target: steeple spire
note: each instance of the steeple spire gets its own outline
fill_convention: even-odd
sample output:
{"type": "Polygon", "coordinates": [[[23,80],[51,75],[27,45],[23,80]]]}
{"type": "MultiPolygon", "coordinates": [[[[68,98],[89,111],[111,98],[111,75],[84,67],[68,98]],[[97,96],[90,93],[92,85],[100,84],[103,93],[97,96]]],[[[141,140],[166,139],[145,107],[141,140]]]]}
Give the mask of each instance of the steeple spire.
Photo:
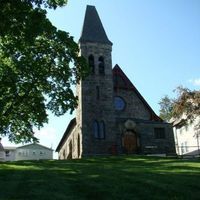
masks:
{"type": "Polygon", "coordinates": [[[93,6],[87,5],[84,22],[82,31],[81,36],[79,41],[82,42],[94,42],[108,44],[112,45],[112,43],[108,38],[102,24],[98,14],[96,10],[95,6],[93,6]]]}

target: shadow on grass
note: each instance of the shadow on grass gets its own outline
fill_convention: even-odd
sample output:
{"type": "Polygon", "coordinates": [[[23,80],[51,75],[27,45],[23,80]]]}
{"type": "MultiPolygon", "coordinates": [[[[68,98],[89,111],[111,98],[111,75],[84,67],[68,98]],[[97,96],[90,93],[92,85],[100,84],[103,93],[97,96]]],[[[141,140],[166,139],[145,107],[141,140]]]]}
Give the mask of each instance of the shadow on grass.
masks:
{"type": "Polygon", "coordinates": [[[135,199],[199,199],[200,193],[200,165],[199,161],[185,161],[174,159],[164,159],[151,157],[125,156],[117,157],[102,157],[77,160],[63,161],[24,161],[0,164],[0,186],[1,190],[0,197],[1,200],[18,200],[16,199],[25,200],[39,199],[46,200],[89,199],[135,199]]]}

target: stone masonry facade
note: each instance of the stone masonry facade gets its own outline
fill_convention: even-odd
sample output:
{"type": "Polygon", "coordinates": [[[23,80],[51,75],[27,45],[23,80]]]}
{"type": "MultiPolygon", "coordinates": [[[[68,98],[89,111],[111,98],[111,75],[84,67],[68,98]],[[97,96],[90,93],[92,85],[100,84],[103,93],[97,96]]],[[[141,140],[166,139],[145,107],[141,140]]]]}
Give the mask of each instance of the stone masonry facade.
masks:
{"type": "Polygon", "coordinates": [[[59,159],[65,159],[80,158],[86,156],[120,154],[175,154],[175,149],[172,125],[164,122],[154,112],[139,92],[117,64],[112,69],[112,44],[107,37],[95,7],[88,5],[86,12],[83,29],[79,43],[80,50],[80,54],[86,58],[91,68],[91,74],[77,85],[76,91],[78,98],[78,106],[76,112],[76,116],[69,124],[56,150],[59,154],[59,159]]]}

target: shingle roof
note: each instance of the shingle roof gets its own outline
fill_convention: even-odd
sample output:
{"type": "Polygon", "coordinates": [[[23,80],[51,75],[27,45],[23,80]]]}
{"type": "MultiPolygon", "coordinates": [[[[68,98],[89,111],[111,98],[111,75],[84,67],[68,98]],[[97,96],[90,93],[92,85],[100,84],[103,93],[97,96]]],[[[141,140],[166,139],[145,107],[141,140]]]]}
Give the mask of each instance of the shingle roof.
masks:
{"type": "Polygon", "coordinates": [[[102,24],[96,9],[94,6],[87,5],[84,22],[82,31],[81,36],[79,41],[82,42],[96,42],[101,43],[108,44],[112,45],[112,43],[108,38],[102,24]]]}
{"type": "Polygon", "coordinates": [[[33,144],[22,145],[24,146],[17,147],[17,149],[24,148],[34,145],[47,149],[53,151],[53,149],[47,147],[37,143],[31,143],[33,144]]]}
{"type": "Polygon", "coordinates": [[[63,136],[58,145],[56,149],[56,152],[59,152],[63,144],[66,140],[75,126],[76,126],[76,118],[73,118],[68,125],[68,126],[63,136]]]}

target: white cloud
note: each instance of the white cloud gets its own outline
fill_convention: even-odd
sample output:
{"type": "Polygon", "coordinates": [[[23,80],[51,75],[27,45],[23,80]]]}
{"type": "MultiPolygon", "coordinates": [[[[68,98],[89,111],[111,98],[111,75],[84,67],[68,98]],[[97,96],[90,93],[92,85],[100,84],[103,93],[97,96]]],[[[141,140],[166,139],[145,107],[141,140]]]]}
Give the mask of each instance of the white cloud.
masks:
{"type": "Polygon", "coordinates": [[[190,82],[195,86],[200,86],[200,78],[196,78],[198,79],[190,79],[189,82],[190,82]]]}

